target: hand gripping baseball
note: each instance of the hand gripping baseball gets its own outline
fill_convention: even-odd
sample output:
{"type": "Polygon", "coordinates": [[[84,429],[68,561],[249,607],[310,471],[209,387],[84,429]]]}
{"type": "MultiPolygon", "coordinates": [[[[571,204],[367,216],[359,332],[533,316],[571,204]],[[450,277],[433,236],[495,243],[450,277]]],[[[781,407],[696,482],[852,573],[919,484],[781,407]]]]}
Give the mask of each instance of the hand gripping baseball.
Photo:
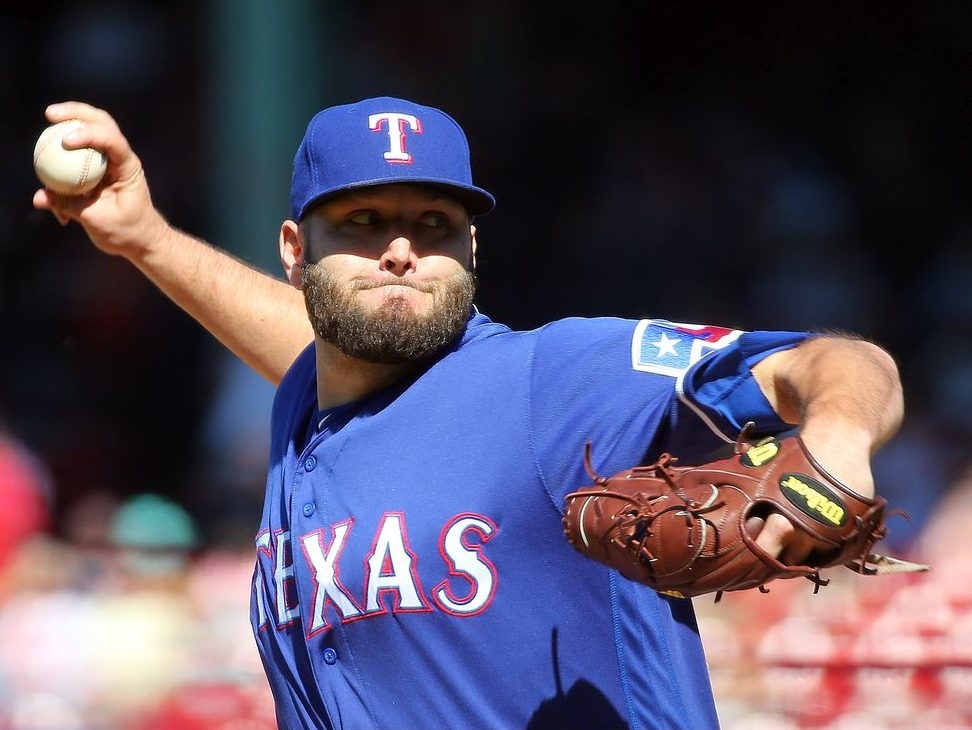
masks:
{"type": "Polygon", "coordinates": [[[723,592],[756,588],[766,592],[765,584],[777,578],[806,577],[814,583],[814,592],[830,581],[819,576],[821,568],[842,565],[862,574],[921,571],[929,567],[871,553],[872,546],[886,535],[884,498],[862,498],[825,472],[816,462],[798,435],[764,439],[755,444],[744,441],[745,428],[731,457],[695,466],[677,467],[675,456],[665,453],[654,464],[626,470],[610,477],[598,476],[591,467],[591,444],[587,444],[584,464],[595,485],[567,494],[563,526],[568,540],[580,553],[618,570],[625,577],[672,596],[689,597],[715,592],[717,602],[723,592]],[[798,529],[809,534],[819,547],[801,564],[788,566],[761,548],[755,541],[756,526],[772,511],[781,513],[798,529]]]}

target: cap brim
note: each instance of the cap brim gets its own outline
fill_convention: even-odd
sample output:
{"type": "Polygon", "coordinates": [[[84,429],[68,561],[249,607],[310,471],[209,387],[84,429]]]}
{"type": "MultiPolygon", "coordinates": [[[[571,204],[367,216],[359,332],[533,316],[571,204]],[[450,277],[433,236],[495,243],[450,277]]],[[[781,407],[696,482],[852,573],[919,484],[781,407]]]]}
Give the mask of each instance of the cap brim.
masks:
{"type": "Polygon", "coordinates": [[[313,197],[305,203],[298,219],[302,219],[309,213],[311,209],[327,201],[353,191],[373,187],[397,184],[411,184],[435,189],[453,198],[462,204],[470,215],[483,215],[492,211],[495,206],[495,198],[484,189],[474,186],[462,186],[454,183],[431,179],[409,179],[391,180],[383,178],[370,181],[364,181],[324,191],[313,197]]]}

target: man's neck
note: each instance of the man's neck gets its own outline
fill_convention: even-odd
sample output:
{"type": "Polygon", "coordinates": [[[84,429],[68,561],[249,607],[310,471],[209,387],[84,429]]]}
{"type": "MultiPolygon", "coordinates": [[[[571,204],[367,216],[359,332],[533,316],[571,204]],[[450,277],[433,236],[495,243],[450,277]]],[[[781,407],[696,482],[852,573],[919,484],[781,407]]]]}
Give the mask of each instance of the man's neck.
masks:
{"type": "Polygon", "coordinates": [[[318,338],[315,343],[317,371],[317,389],[318,407],[322,410],[333,408],[359,399],[388,386],[401,379],[417,367],[416,363],[406,363],[391,365],[371,363],[348,356],[329,343],[323,342],[318,338]]]}

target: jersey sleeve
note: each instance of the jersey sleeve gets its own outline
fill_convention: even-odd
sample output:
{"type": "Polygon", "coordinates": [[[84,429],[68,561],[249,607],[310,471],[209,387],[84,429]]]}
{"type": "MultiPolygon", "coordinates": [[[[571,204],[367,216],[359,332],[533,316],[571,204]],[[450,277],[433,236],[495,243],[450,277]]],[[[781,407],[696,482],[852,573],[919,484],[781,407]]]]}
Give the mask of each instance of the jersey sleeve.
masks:
{"type": "Polygon", "coordinates": [[[599,474],[609,474],[652,459],[665,450],[697,457],[734,441],[742,424],[751,419],[769,431],[782,431],[789,427],[780,421],[753,378],[749,367],[773,352],[795,346],[808,335],[796,332],[749,332],[716,326],[683,324],[660,320],[593,319],[564,319],[542,329],[533,352],[531,399],[531,432],[538,467],[552,497],[558,503],[567,491],[590,482],[583,466],[584,444],[591,443],[592,465],[599,474]]]}
{"type": "Polygon", "coordinates": [[[683,454],[683,460],[707,457],[713,449],[712,434],[726,444],[735,442],[746,422],[753,422],[755,433],[764,434],[780,433],[794,426],[782,421],[762,392],[751,371],[752,367],[772,353],[794,347],[810,336],[810,332],[768,331],[742,332],[733,346],[714,351],[691,366],[677,380],[678,405],[672,421],[673,429],[666,448],[674,453],[683,454]]]}

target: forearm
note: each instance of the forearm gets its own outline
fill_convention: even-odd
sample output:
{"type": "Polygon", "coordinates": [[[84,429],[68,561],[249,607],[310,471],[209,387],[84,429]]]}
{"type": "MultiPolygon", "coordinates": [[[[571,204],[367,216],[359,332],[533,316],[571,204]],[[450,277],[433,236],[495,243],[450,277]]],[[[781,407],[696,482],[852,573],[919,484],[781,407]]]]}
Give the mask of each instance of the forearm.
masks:
{"type": "Polygon", "coordinates": [[[833,476],[865,495],[872,494],[874,486],[870,468],[870,457],[898,431],[904,415],[903,393],[897,367],[892,357],[880,347],[866,341],[834,336],[821,336],[813,338],[790,350],[772,356],[755,367],[754,374],[776,410],[785,421],[799,425],[803,440],[833,476]]]}
{"type": "Polygon", "coordinates": [[[127,258],[162,292],[197,321],[234,354],[273,384],[277,384],[297,355],[314,338],[300,291],[201,240],[166,225],[161,231],[153,246],[139,252],[127,251],[127,258]]]}
{"type": "Polygon", "coordinates": [[[49,106],[45,113],[51,123],[74,118],[85,121],[65,143],[68,147],[91,147],[102,151],[110,158],[105,180],[87,196],[56,196],[43,187],[34,193],[33,206],[51,212],[63,226],[76,220],[101,252],[126,258],[177,305],[188,313],[240,359],[276,385],[302,348],[314,339],[300,292],[289,284],[276,279],[215,248],[172,227],[153,204],[141,162],[109,113],[85,103],[69,101],[49,106]]]}
{"type": "Polygon", "coordinates": [[[804,430],[828,427],[856,431],[866,440],[872,453],[889,440],[900,427],[904,411],[903,394],[896,364],[890,354],[873,343],[842,337],[823,336],[812,339],[802,344],[775,374],[776,390],[780,394],[777,405],[785,419],[800,423],[804,430]]]}

